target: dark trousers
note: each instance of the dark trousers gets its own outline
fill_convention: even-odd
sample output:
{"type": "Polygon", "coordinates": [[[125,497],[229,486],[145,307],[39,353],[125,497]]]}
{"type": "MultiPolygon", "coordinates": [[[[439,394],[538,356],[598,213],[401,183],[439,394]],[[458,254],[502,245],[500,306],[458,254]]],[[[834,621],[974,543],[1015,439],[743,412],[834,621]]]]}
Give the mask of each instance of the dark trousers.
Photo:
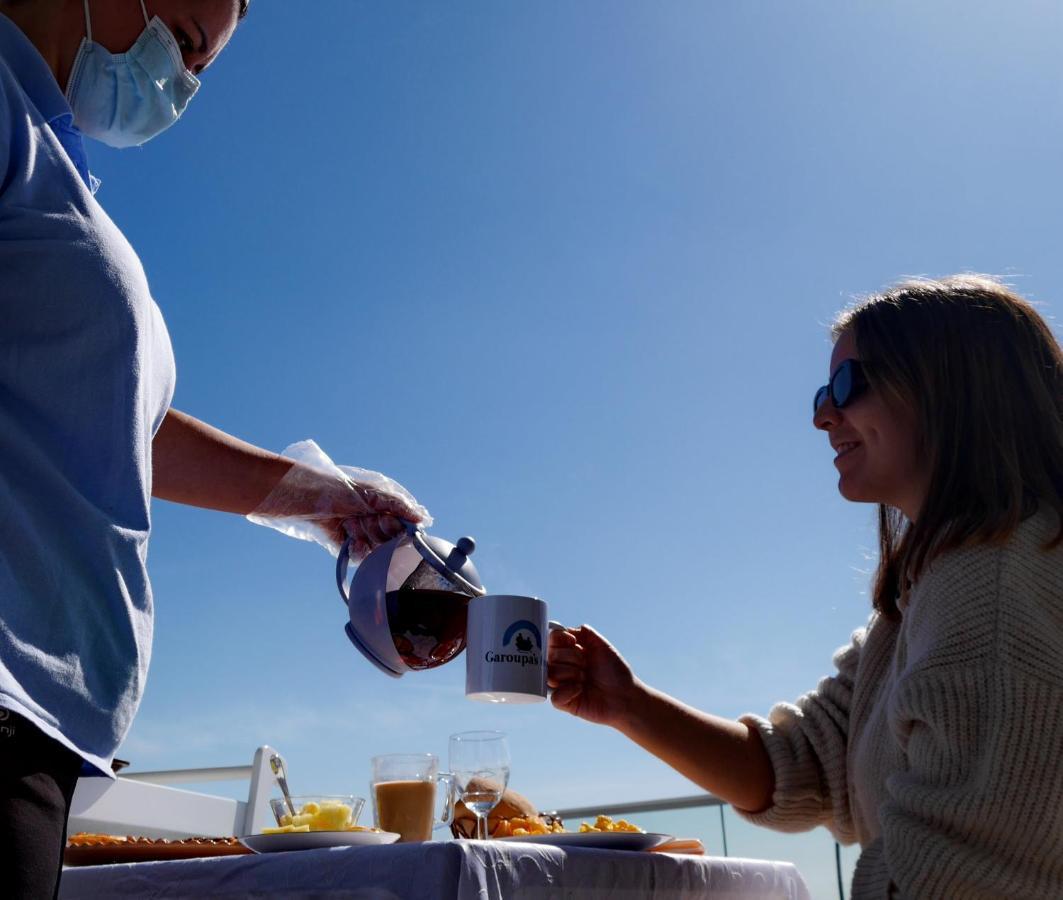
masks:
{"type": "Polygon", "coordinates": [[[80,757],[56,741],[46,736],[26,719],[5,709],[0,709],[0,897],[32,900],[45,900],[50,897],[57,897],[70,803],[82,767],[80,757]]]}

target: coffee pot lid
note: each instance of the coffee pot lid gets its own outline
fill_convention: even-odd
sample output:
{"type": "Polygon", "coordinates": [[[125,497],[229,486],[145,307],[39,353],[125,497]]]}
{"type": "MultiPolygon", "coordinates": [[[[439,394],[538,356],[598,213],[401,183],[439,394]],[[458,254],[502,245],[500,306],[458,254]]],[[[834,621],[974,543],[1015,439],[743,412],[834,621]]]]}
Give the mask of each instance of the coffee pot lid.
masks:
{"type": "Polygon", "coordinates": [[[435,572],[460,591],[470,596],[483,596],[486,592],[475,566],[469,558],[475,550],[475,542],[472,537],[462,536],[455,545],[443,539],[428,534],[419,526],[413,523],[404,522],[410,542],[424,560],[435,572]]]}

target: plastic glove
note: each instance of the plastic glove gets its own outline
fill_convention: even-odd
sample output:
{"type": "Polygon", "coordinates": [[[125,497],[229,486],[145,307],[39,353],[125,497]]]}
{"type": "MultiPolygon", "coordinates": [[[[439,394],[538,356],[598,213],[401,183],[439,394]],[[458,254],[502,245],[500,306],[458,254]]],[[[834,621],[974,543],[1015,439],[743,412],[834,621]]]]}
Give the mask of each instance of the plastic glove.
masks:
{"type": "Polygon", "coordinates": [[[291,445],[282,454],[296,463],[257,508],[247,515],[248,521],[273,528],[289,536],[318,543],[336,557],[348,535],[353,538],[350,553],[353,560],[360,561],[375,547],[403,531],[400,519],[428,525],[432,522],[431,516],[402,485],[380,473],[357,468],[336,466],[314,441],[308,440],[291,445]]]}

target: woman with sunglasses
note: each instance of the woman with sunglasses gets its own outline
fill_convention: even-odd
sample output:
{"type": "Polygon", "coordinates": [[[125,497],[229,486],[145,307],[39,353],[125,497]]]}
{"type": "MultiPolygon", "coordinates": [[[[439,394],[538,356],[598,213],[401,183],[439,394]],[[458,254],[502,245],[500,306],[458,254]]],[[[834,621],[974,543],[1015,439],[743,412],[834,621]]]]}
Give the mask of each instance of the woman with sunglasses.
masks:
{"type": "Polygon", "coordinates": [[[841,314],[835,325],[829,383],[815,392],[813,421],[834,448],[840,493],[849,500],[879,504],[880,549],[870,620],[834,658],[837,672],[792,704],[778,704],[766,719],[749,714],[734,722],[695,710],[639,681],[617,651],[589,626],[551,633],[548,676],[554,705],[581,718],[614,727],[756,823],[787,832],[824,825],[843,843],[861,844],[851,897],[1063,897],[1063,500],[1063,351],[1033,306],[991,279],[966,276],[902,284],[841,314]]]}

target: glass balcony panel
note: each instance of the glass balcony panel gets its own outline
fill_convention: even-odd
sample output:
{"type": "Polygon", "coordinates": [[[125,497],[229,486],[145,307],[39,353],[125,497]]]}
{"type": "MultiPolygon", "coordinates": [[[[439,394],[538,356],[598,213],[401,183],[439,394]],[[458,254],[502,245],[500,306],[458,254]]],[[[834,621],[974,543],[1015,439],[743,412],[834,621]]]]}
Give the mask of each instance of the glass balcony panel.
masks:
{"type": "MultiPolygon", "coordinates": [[[[821,827],[797,834],[777,832],[750,824],[739,816],[728,805],[724,813],[730,856],[792,862],[798,869],[807,883],[811,897],[831,900],[839,896],[834,839],[826,829],[821,827]]],[[[843,882],[847,898],[851,871],[845,871],[843,855],[843,882]]]]}

